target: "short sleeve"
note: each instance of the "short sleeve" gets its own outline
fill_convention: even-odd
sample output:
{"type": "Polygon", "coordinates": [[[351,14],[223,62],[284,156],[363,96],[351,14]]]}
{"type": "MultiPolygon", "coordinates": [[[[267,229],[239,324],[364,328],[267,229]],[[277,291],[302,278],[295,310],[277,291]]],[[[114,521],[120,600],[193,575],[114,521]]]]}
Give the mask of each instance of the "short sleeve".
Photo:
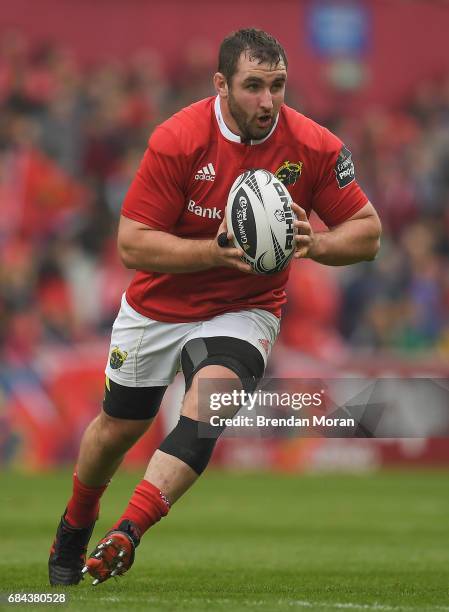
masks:
{"type": "Polygon", "coordinates": [[[169,231],[174,227],[185,206],[184,184],[185,176],[185,157],[180,149],[180,145],[170,131],[160,127],[155,130],[149,141],[148,147],[141,162],[140,166],[133,180],[123,203],[122,210],[123,215],[158,230],[169,231]]]}
{"type": "Polygon", "coordinates": [[[336,226],[350,218],[368,202],[367,196],[356,182],[354,164],[351,153],[342,142],[327,129],[323,128],[323,142],[321,152],[321,162],[319,166],[319,171],[312,198],[312,208],[328,227],[336,226]]]}

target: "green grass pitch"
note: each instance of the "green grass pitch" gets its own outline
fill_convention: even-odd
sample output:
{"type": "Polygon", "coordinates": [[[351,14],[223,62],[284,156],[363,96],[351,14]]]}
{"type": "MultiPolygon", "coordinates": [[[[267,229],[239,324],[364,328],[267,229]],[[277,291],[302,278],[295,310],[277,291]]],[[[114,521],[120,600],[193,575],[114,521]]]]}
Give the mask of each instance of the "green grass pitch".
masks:
{"type": "MultiPolygon", "coordinates": [[[[138,549],[134,566],[124,577],[93,588],[87,578],[78,586],[64,589],[68,604],[8,604],[4,597],[11,593],[46,593],[59,591],[48,586],[46,565],[50,543],[70,490],[70,472],[41,475],[27,475],[5,472],[0,477],[0,514],[1,536],[0,575],[1,610],[29,610],[33,607],[78,610],[144,610],[170,612],[185,610],[190,612],[247,611],[274,612],[291,610],[350,611],[449,610],[449,499],[448,474],[444,472],[399,472],[357,476],[339,474],[304,476],[253,474],[229,474],[209,471],[172,510],[169,516],[147,533],[138,549]]],[[[105,496],[92,544],[107,530],[123,509],[140,475],[121,472],[115,478],[105,496]]]]}

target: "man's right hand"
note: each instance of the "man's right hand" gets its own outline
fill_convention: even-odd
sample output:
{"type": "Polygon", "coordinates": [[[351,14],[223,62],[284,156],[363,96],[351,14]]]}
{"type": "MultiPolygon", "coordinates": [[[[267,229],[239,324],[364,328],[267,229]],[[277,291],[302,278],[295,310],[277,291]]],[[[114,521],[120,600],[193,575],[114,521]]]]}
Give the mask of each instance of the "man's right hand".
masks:
{"type": "MultiPolygon", "coordinates": [[[[227,267],[235,269],[245,273],[254,274],[252,267],[241,259],[244,255],[243,250],[234,246],[233,245],[233,234],[228,230],[226,222],[226,214],[224,214],[224,218],[219,227],[215,238],[208,243],[208,254],[212,267],[227,267]],[[226,234],[227,240],[227,246],[220,246],[218,237],[226,234]]],[[[223,238],[221,238],[220,243],[223,243],[223,238]]]]}

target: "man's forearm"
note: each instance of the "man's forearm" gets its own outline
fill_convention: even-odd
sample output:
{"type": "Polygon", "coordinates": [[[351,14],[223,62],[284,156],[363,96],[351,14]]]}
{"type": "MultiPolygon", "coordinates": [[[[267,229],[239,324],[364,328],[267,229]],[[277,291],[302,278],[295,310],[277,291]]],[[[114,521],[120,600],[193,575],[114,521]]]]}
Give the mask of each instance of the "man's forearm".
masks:
{"type": "Polygon", "coordinates": [[[314,245],[309,252],[308,257],[322,264],[336,266],[353,264],[362,261],[369,261],[374,259],[379,249],[381,228],[377,218],[368,217],[348,221],[328,231],[314,233],[314,245]]]}
{"type": "MultiPolygon", "coordinates": [[[[231,245],[224,248],[218,244],[217,238],[194,240],[185,238],[181,238],[167,232],[152,229],[141,223],[122,216],[120,222],[118,234],[118,250],[123,263],[127,268],[150,272],[176,274],[197,272],[213,268],[227,267],[246,273],[252,273],[251,266],[242,260],[243,251],[231,245]]],[[[224,220],[218,229],[217,235],[224,233],[226,228],[224,220]]],[[[228,233],[228,240],[232,237],[228,233]]]]}
{"type": "Polygon", "coordinates": [[[123,262],[128,268],[163,273],[187,273],[205,270],[214,266],[210,253],[212,240],[195,240],[180,238],[171,234],[155,230],[141,230],[135,234],[135,240],[130,244],[119,244],[119,251],[123,262]]]}

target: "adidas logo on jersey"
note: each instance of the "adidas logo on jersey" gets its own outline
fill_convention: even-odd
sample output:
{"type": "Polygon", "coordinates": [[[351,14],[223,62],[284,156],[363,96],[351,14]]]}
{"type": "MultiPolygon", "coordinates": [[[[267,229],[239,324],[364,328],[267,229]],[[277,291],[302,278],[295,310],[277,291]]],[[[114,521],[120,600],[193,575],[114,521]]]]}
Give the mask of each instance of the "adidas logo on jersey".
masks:
{"type": "Polygon", "coordinates": [[[187,207],[188,210],[198,216],[203,217],[214,219],[216,218],[220,220],[222,219],[222,211],[218,209],[214,206],[213,208],[204,208],[201,206],[196,204],[195,200],[190,200],[187,207]]]}
{"type": "Polygon", "coordinates": [[[215,179],[215,170],[212,163],[210,163],[205,166],[197,171],[195,178],[197,180],[214,181],[215,179]]]}

